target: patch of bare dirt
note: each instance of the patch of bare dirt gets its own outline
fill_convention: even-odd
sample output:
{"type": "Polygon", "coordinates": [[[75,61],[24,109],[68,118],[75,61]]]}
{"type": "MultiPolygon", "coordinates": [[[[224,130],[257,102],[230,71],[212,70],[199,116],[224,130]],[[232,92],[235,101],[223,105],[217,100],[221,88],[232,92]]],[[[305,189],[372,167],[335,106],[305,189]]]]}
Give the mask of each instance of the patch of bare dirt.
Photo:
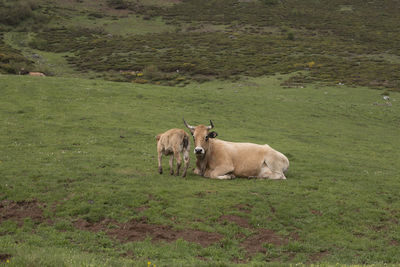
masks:
{"type": "MultiPolygon", "coordinates": [[[[246,238],[240,245],[247,251],[247,256],[249,257],[259,252],[264,253],[266,252],[266,248],[263,247],[263,244],[272,244],[276,246],[280,246],[288,244],[288,238],[285,238],[278,235],[273,231],[268,229],[260,229],[252,227],[249,223],[247,219],[239,216],[233,215],[224,215],[219,218],[219,222],[224,222],[226,221],[235,223],[241,227],[249,229],[254,230],[254,234],[246,238]]],[[[242,238],[244,236],[239,236],[242,238]]]]}
{"type": "Polygon", "coordinates": [[[299,241],[300,239],[300,237],[298,233],[297,232],[293,232],[289,234],[289,238],[293,240],[299,241]]]}
{"type": "Polygon", "coordinates": [[[309,258],[309,263],[319,262],[326,256],[330,254],[329,251],[325,250],[323,251],[321,251],[317,253],[312,254],[309,258]]]}
{"type": "Polygon", "coordinates": [[[0,223],[6,220],[12,220],[17,221],[19,226],[21,226],[25,218],[30,218],[36,222],[42,222],[45,220],[43,216],[43,212],[41,206],[37,201],[20,201],[16,202],[7,200],[0,201],[0,223]]]}
{"type": "Polygon", "coordinates": [[[135,211],[139,213],[145,211],[150,207],[146,205],[143,206],[141,206],[134,209],[135,211]]]}
{"type": "Polygon", "coordinates": [[[250,213],[252,208],[254,207],[249,204],[240,204],[235,207],[241,212],[248,213],[250,213]]]}
{"type": "Polygon", "coordinates": [[[124,242],[130,242],[141,241],[149,237],[155,242],[159,241],[172,242],[181,238],[189,242],[197,243],[204,247],[208,246],[219,241],[223,237],[220,234],[188,229],[178,231],[169,226],[149,224],[145,218],[140,220],[132,220],[125,223],[121,223],[107,219],[97,223],[90,223],[82,219],[79,219],[74,222],[74,226],[79,229],[95,232],[104,231],[109,236],[124,242]]]}
{"type": "Polygon", "coordinates": [[[224,221],[236,223],[238,226],[246,228],[251,228],[251,226],[247,220],[248,219],[235,215],[224,215],[220,217],[218,221],[221,222],[226,222],[224,221]]]}
{"type": "MultiPolygon", "coordinates": [[[[105,219],[97,223],[91,223],[81,219],[76,220],[74,223],[75,228],[95,232],[104,231],[108,235],[123,242],[136,241],[140,241],[149,237],[154,241],[158,241],[173,242],[180,238],[190,242],[197,243],[204,247],[208,246],[219,241],[223,236],[217,233],[203,232],[203,231],[188,229],[178,231],[169,226],[149,224],[145,218],[138,220],[132,220],[126,223],[120,223],[114,220],[109,219],[105,219]]],[[[21,201],[17,202],[5,200],[0,202],[0,223],[6,220],[15,220],[21,227],[25,218],[30,218],[34,221],[40,223],[44,222],[51,225],[52,221],[44,219],[42,208],[44,205],[40,204],[36,201],[21,201]]]]}
{"type": "Polygon", "coordinates": [[[320,216],[324,215],[322,213],[322,212],[317,210],[311,209],[310,212],[315,215],[320,216]]]}
{"type": "Polygon", "coordinates": [[[241,243],[242,247],[246,249],[248,255],[253,255],[260,252],[265,254],[266,250],[262,245],[266,243],[275,245],[276,246],[280,246],[288,244],[288,240],[278,235],[273,231],[268,229],[258,229],[258,231],[254,234],[241,243]]]}

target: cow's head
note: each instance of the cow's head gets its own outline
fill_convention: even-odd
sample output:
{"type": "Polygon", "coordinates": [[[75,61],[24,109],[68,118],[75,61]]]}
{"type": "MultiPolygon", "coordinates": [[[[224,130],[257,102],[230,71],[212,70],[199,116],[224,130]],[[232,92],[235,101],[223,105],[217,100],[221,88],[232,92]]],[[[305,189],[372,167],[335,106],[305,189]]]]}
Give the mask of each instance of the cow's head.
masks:
{"type": "Polygon", "coordinates": [[[195,146],[194,151],[195,152],[196,156],[201,157],[205,155],[209,148],[209,143],[210,145],[209,139],[214,138],[218,135],[215,131],[211,132],[210,131],[214,126],[211,120],[210,121],[210,126],[200,125],[194,127],[186,123],[186,122],[183,118],[183,121],[185,125],[190,131],[193,137],[195,146]]]}

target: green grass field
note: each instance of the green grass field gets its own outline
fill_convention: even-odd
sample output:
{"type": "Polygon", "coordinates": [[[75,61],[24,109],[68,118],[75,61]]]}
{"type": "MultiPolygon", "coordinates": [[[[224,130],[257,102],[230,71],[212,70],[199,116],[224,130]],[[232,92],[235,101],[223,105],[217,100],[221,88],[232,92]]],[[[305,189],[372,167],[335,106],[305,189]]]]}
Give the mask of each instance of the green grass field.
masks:
{"type": "MultiPolygon", "coordinates": [[[[398,130],[400,122],[400,94],[392,92],[389,103],[382,99],[382,91],[363,88],[309,86],[304,88],[284,88],[279,85],[287,76],[275,76],[241,80],[236,82],[218,81],[175,87],[106,82],[101,80],[89,79],[14,76],[2,75],[0,79],[0,248],[0,264],[5,263],[9,266],[149,266],[204,266],[231,266],[236,264],[248,266],[300,264],[400,264],[400,195],[399,190],[400,143],[398,130]],[[192,174],[195,160],[192,154],[190,170],[186,179],[157,173],[155,135],[171,128],[184,128],[182,116],[192,125],[205,124],[212,118],[220,139],[268,144],[287,155],[291,163],[286,181],[236,179],[225,181],[206,179],[192,174]]],[[[165,158],[164,169],[169,168],[165,158]]]]}
{"type": "Polygon", "coordinates": [[[70,0],[0,0],[0,266],[252,266],[351,265],[398,266],[400,262],[400,151],[399,129],[400,123],[400,30],[398,0],[362,1],[232,0],[70,0]],[[287,155],[291,163],[285,182],[256,179],[212,180],[194,175],[195,157],[191,155],[190,171],[185,179],[168,175],[168,160],[164,158],[164,175],[157,173],[156,135],[171,128],[184,128],[183,117],[192,125],[213,123],[220,139],[231,141],[267,144],[287,155]],[[49,77],[33,77],[18,75],[22,71],[41,71],[49,77]]]}

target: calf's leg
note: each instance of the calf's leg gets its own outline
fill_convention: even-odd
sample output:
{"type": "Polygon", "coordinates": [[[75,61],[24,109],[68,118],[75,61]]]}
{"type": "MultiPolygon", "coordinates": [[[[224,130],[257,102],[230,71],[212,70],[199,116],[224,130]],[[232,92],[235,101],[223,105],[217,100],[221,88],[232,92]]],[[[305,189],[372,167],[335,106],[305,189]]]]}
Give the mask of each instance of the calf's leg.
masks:
{"type": "Polygon", "coordinates": [[[174,154],[173,153],[170,157],[169,164],[170,170],[170,174],[173,175],[174,173],[173,162],[174,158],[174,154]]]}
{"type": "Polygon", "coordinates": [[[161,175],[163,171],[162,168],[162,154],[160,150],[158,150],[158,171],[161,175]]]}
{"type": "Polygon", "coordinates": [[[184,164],[184,170],[182,176],[183,177],[187,176],[186,175],[189,164],[190,159],[189,152],[188,150],[184,150],[183,152],[184,164]]]}
{"type": "Polygon", "coordinates": [[[176,176],[179,176],[179,173],[181,165],[181,161],[182,161],[180,153],[178,151],[174,151],[174,156],[176,160],[177,167],[176,176]]]}

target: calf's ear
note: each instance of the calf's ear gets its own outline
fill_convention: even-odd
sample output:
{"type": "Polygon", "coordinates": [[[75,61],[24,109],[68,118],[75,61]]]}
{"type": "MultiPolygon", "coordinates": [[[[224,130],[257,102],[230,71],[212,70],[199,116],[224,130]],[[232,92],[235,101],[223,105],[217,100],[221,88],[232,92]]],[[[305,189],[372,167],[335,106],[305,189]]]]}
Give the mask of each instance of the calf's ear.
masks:
{"type": "Polygon", "coordinates": [[[214,132],[210,132],[208,135],[209,138],[214,138],[218,136],[218,133],[213,131],[214,132]]]}

